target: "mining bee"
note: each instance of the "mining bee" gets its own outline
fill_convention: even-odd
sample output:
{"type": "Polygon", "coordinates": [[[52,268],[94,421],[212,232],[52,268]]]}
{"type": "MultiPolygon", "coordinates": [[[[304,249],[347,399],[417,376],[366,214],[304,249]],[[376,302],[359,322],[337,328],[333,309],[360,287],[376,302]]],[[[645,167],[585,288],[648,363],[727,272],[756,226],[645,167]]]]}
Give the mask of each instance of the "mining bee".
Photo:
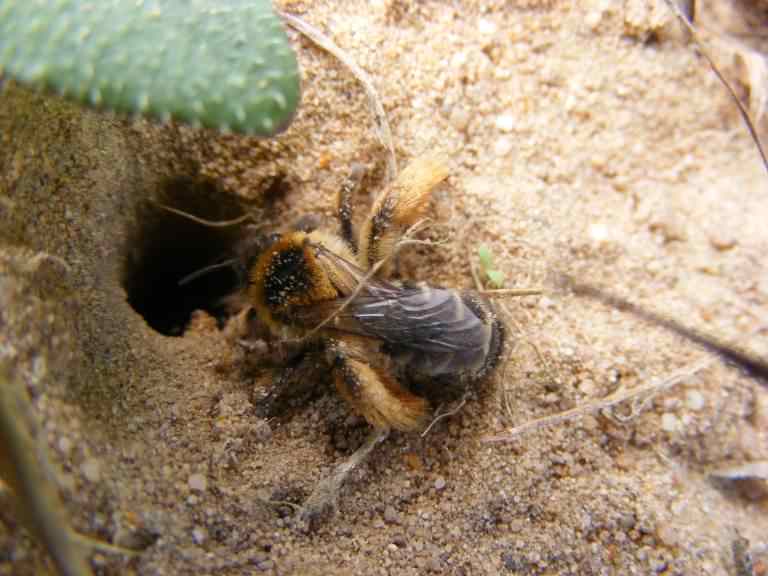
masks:
{"type": "Polygon", "coordinates": [[[411,383],[426,379],[465,385],[489,374],[500,359],[504,343],[504,330],[489,300],[477,292],[453,290],[412,283],[397,283],[386,279],[393,266],[393,256],[407,232],[423,220],[433,189],[449,175],[446,167],[438,158],[427,156],[415,160],[378,196],[357,235],[353,227],[352,196],[360,180],[360,173],[340,189],[338,199],[339,230],[291,231],[283,234],[262,252],[249,271],[245,291],[248,304],[279,341],[309,340],[318,346],[340,396],[374,428],[366,443],[330,478],[322,483],[304,506],[305,516],[312,516],[334,504],[336,492],[344,477],[392,429],[409,432],[424,430],[431,414],[429,400],[415,392],[411,383]]]}
{"type": "Polygon", "coordinates": [[[424,284],[396,283],[385,280],[393,251],[406,230],[419,220],[425,212],[432,189],[448,175],[443,165],[433,158],[423,158],[410,165],[375,202],[358,236],[352,232],[350,188],[345,186],[339,196],[340,234],[325,230],[287,232],[263,252],[249,272],[247,298],[261,320],[281,339],[313,337],[324,342],[324,354],[339,394],[374,427],[414,432],[423,426],[428,415],[428,403],[403,384],[403,377],[452,377],[461,381],[474,381],[491,371],[501,353],[505,333],[488,300],[476,292],[436,288],[424,284]]]}
{"type": "MultiPolygon", "coordinates": [[[[188,275],[181,283],[192,281],[208,271],[231,265],[240,276],[243,285],[238,297],[257,328],[250,333],[267,339],[272,347],[279,349],[277,366],[270,376],[275,388],[309,386],[318,372],[301,368],[304,353],[324,363],[340,396],[371,425],[372,431],[360,448],[319,484],[300,510],[302,519],[310,521],[335,508],[339,488],[349,474],[392,429],[413,433],[424,429],[430,420],[432,393],[449,388],[462,390],[492,373],[504,350],[505,332],[490,300],[479,291],[461,291],[387,279],[393,267],[393,255],[424,217],[432,192],[449,175],[443,161],[429,155],[416,159],[377,197],[357,235],[354,230],[352,197],[362,177],[358,170],[340,190],[337,203],[338,230],[299,225],[284,233],[253,240],[233,258],[188,275]]],[[[713,337],[693,331],[668,318],[641,309],[594,286],[561,275],[560,279],[575,296],[594,299],[677,333],[737,365],[759,380],[768,381],[766,364],[713,337]]],[[[523,294],[537,294],[541,291],[514,291],[523,294]]]]}
{"type": "Polygon", "coordinates": [[[430,387],[461,390],[491,373],[503,352],[505,331],[489,300],[479,292],[454,290],[413,283],[388,280],[398,248],[423,223],[432,192],[449,174],[443,161],[433,156],[422,156],[409,165],[376,199],[357,234],[353,225],[353,195],[361,183],[362,171],[356,168],[340,190],[337,205],[338,229],[297,227],[264,241],[250,243],[259,250],[247,249],[234,258],[188,275],[181,283],[192,281],[205,273],[230,264],[243,275],[240,299],[258,327],[249,333],[266,335],[271,347],[283,349],[278,355],[286,365],[274,367],[273,387],[307,386],[313,375],[296,369],[296,358],[311,348],[313,360],[320,357],[341,397],[372,426],[372,432],[360,448],[314,491],[301,512],[306,519],[335,508],[336,494],[345,477],[391,429],[408,432],[423,431],[431,418],[430,387]]]}

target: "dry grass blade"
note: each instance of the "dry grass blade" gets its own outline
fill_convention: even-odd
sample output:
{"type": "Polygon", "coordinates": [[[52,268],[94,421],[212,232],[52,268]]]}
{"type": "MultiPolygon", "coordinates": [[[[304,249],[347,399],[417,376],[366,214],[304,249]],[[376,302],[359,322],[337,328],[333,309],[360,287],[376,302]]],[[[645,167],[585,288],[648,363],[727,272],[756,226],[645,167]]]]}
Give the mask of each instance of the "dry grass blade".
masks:
{"type": "Polygon", "coordinates": [[[768,480],[768,460],[755,461],[740,465],[715,470],[709,473],[710,475],[718,478],[729,479],[757,478],[765,480],[768,480]]]}
{"type": "Polygon", "coordinates": [[[390,181],[394,181],[398,171],[392,135],[383,105],[370,77],[364,70],[357,65],[355,61],[329,38],[319,30],[303,20],[293,15],[278,11],[279,15],[293,28],[308,38],[317,45],[335,57],[344,64],[363,86],[367,95],[371,111],[374,117],[376,128],[375,132],[378,140],[387,152],[387,175],[390,181]]]}
{"type": "Polygon", "coordinates": [[[425,437],[430,431],[436,423],[443,419],[454,415],[458,413],[463,407],[466,403],[468,397],[468,393],[465,393],[459,402],[449,410],[440,413],[436,415],[424,431],[422,432],[421,437],[425,437]]]}
{"type": "Polygon", "coordinates": [[[734,89],[724,77],[717,67],[701,41],[694,26],[673,0],[666,0],[664,1],[691,35],[698,48],[699,51],[722,84],[726,87],[737,107],[760,154],[766,172],[768,172],[768,159],[762,145],[749,113],[740,100],[734,89]]]}
{"type": "Polygon", "coordinates": [[[26,527],[42,542],[62,575],[69,576],[80,576],[92,574],[84,548],[71,528],[55,484],[46,468],[48,461],[41,444],[37,438],[37,426],[29,407],[22,382],[13,379],[7,366],[0,363],[0,475],[9,486],[20,505],[17,510],[26,527]]]}
{"type": "Polygon", "coordinates": [[[743,62],[747,77],[747,81],[750,87],[750,107],[755,115],[755,119],[759,122],[764,115],[768,106],[768,62],[763,55],[751,50],[743,49],[738,52],[738,56],[743,62]]]}
{"type": "Polygon", "coordinates": [[[543,289],[481,289],[476,291],[481,294],[493,297],[502,297],[539,296],[544,294],[543,289]]]}

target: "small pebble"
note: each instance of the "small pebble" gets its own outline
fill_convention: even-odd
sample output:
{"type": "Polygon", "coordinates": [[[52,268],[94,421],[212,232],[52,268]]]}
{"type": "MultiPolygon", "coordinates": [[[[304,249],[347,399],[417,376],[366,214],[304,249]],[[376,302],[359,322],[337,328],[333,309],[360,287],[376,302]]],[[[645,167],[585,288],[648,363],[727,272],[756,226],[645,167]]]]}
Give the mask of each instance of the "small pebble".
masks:
{"type": "Polygon", "coordinates": [[[687,390],[686,397],[686,406],[691,410],[695,411],[699,411],[704,408],[705,404],[705,398],[701,392],[697,390],[687,390]]]}
{"type": "Polygon", "coordinates": [[[437,491],[441,491],[445,488],[446,484],[446,480],[442,477],[438,477],[434,482],[434,486],[437,491]]]}
{"type": "Polygon", "coordinates": [[[492,35],[496,33],[498,29],[497,25],[494,21],[487,19],[482,18],[478,21],[477,30],[481,35],[492,35]]]}
{"type": "Polygon", "coordinates": [[[72,447],[72,443],[70,439],[63,435],[58,441],[58,447],[61,452],[64,456],[68,455],[72,447]]]}
{"type": "Polygon", "coordinates": [[[585,24],[593,31],[597,30],[603,18],[603,14],[601,10],[593,10],[588,13],[584,19],[585,24]]]}
{"type": "Polygon", "coordinates": [[[399,523],[399,516],[397,512],[394,507],[390,505],[385,508],[384,513],[384,520],[389,524],[395,524],[399,523]]]}
{"type": "Polygon", "coordinates": [[[197,491],[201,492],[206,490],[207,486],[207,480],[204,474],[196,473],[189,476],[188,485],[191,490],[197,491]]]}
{"type": "Polygon", "coordinates": [[[506,137],[502,137],[497,140],[494,144],[493,149],[495,155],[501,157],[505,156],[510,153],[513,147],[513,143],[512,140],[506,137]]]}
{"type": "Polygon", "coordinates": [[[664,431],[669,433],[677,431],[679,427],[679,421],[675,414],[669,413],[663,413],[661,420],[661,426],[664,431]]]}
{"type": "Polygon", "coordinates": [[[456,130],[463,133],[467,130],[471,117],[467,110],[458,106],[454,106],[450,113],[449,120],[450,122],[456,130]]]}
{"type": "Polygon", "coordinates": [[[591,379],[587,379],[582,380],[579,384],[579,391],[587,396],[593,396],[595,393],[597,388],[595,382],[591,379]]]}
{"type": "Polygon", "coordinates": [[[656,534],[660,541],[666,546],[670,548],[673,548],[680,545],[680,540],[679,531],[667,525],[661,525],[657,527],[656,534]]]}
{"type": "Polygon", "coordinates": [[[551,405],[558,403],[560,399],[559,395],[555,393],[549,393],[545,395],[544,395],[542,399],[544,403],[544,404],[551,405]]]}
{"type": "Polygon", "coordinates": [[[738,240],[734,234],[727,229],[724,228],[711,231],[709,237],[710,244],[718,251],[725,251],[730,250],[738,244],[738,240]]]}
{"type": "Polygon", "coordinates": [[[399,548],[405,548],[407,545],[407,541],[405,537],[401,534],[400,534],[393,537],[392,543],[399,548]]]}
{"type": "Polygon", "coordinates": [[[516,124],[515,119],[512,115],[504,114],[497,117],[495,121],[495,124],[498,129],[503,132],[510,132],[514,129],[516,124]]]}
{"type": "Polygon", "coordinates": [[[608,228],[605,224],[599,223],[594,223],[589,226],[588,233],[593,242],[600,243],[605,242],[609,237],[609,232],[608,228]]]}
{"type": "Polygon", "coordinates": [[[97,483],[100,479],[100,465],[98,461],[94,458],[90,458],[85,460],[81,466],[81,471],[87,480],[92,483],[97,483]]]}
{"type": "Polygon", "coordinates": [[[651,231],[660,233],[665,243],[680,242],[687,240],[686,221],[682,215],[670,209],[666,210],[662,210],[652,215],[651,221],[649,225],[651,231]]]}
{"type": "Polygon", "coordinates": [[[204,543],[207,538],[207,531],[204,527],[196,526],[192,531],[192,538],[195,544],[200,545],[204,543]]]}

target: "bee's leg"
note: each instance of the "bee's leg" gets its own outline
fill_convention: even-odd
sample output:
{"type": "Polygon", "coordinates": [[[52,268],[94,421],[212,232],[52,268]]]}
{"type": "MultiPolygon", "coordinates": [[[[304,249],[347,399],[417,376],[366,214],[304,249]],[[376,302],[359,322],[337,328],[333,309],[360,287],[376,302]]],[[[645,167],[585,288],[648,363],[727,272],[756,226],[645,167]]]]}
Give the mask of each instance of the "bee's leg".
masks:
{"type": "Polygon", "coordinates": [[[424,399],[414,395],[400,385],[397,380],[382,369],[375,370],[361,358],[371,358],[374,352],[368,349],[364,340],[348,338],[331,343],[325,355],[333,366],[332,373],[336,387],[343,398],[374,427],[373,432],[361,447],[349,458],[338,466],[331,476],[322,480],[302,508],[300,515],[302,520],[312,523],[336,509],[338,492],[345,479],[365,458],[377,443],[384,439],[391,428],[408,431],[417,430],[424,424],[428,410],[428,404],[424,399]]]}
{"type": "MultiPolygon", "coordinates": [[[[421,157],[404,169],[397,178],[376,200],[361,230],[358,257],[359,264],[367,269],[382,260],[390,257],[397,242],[405,231],[424,215],[432,190],[449,175],[447,167],[436,157],[421,157]]],[[[383,273],[388,271],[385,265],[383,273]]]]}
{"type": "Polygon", "coordinates": [[[347,356],[342,352],[336,351],[332,373],[336,389],[345,400],[374,427],[391,428],[403,431],[416,431],[424,424],[429,406],[426,400],[413,394],[405,388],[391,375],[381,369],[375,370],[366,361],[347,356]]]}
{"type": "Polygon", "coordinates": [[[354,234],[352,222],[353,212],[353,196],[360,186],[364,175],[364,167],[359,164],[353,164],[351,171],[339,190],[338,199],[337,211],[340,224],[340,235],[356,255],[358,249],[357,240],[354,234]]]}
{"type": "Polygon", "coordinates": [[[331,475],[321,480],[299,511],[299,519],[306,529],[312,528],[325,517],[333,515],[337,508],[338,495],[342,484],[350,473],[363,462],[377,444],[386,439],[390,430],[386,428],[374,428],[360,447],[347,459],[338,466],[331,475]]]}

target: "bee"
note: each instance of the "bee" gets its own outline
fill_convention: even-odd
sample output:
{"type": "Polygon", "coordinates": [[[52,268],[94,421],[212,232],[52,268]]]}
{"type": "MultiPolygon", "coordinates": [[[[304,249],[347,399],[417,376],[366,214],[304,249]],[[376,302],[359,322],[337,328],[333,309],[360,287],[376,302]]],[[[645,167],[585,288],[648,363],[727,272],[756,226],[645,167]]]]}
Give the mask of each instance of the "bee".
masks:
{"type": "MultiPolygon", "coordinates": [[[[238,298],[247,306],[247,317],[255,316],[258,327],[253,333],[263,336],[266,328],[273,341],[289,350],[298,342],[316,358],[320,356],[340,396],[369,423],[373,430],[360,448],[319,484],[300,510],[300,518],[312,522],[326,512],[335,510],[339,488],[348,475],[392,429],[407,432],[423,430],[431,414],[431,394],[421,383],[427,381],[445,387],[458,383],[461,390],[493,373],[505,348],[505,329],[488,297],[476,291],[451,289],[389,280],[395,254],[410,230],[425,216],[433,190],[449,176],[443,161],[427,155],[414,161],[377,198],[356,235],[353,223],[353,195],[362,178],[358,170],[339,192],[337,206],[338,229],[318,228],[315,223],[297,225],[287,232],[262,237],[243,246],[236,257],[186,276],[182,284],[228,264],[234,268],[243,286],[238,298]]],[[[598,288],[562,275],[559,281],[576,296],[593,299],[667,329],[710,350],[764,381],[768,381],[766,364],[713,337],[691,330],[671,319],[644,310],[598,288]]],[[[316,372],[303,369],[295,351],[277,355],[285,365],[270,374],[275,386],[306,386],[316,372]]]]}
{"type": "Polygon", "coordinates": [[[352,197],[360,182],[360,173],[339,190],[337,210],[339,229],[292,230],[281,235],[262,251],[248,272],[244,292],[248,304],[278,341],[311,341],[319,349],[339,395],[374,428],[372,434],[354,456],[313,493],[305,507],[311,516],[332,502],[344,477],[391,429],[408,432],[423,430],[431,413],[429,399],[415,392],[410,382],[429,380],[466,385],[491,374],[504,349],[505,331],[489,300],[480,293],[388,280],[399,243],[405,233],[424,218],[433,189],[449,176],[443,161],[429,155],[412,162],[375,200],[357,235],[354,231],[352,197]]]}

